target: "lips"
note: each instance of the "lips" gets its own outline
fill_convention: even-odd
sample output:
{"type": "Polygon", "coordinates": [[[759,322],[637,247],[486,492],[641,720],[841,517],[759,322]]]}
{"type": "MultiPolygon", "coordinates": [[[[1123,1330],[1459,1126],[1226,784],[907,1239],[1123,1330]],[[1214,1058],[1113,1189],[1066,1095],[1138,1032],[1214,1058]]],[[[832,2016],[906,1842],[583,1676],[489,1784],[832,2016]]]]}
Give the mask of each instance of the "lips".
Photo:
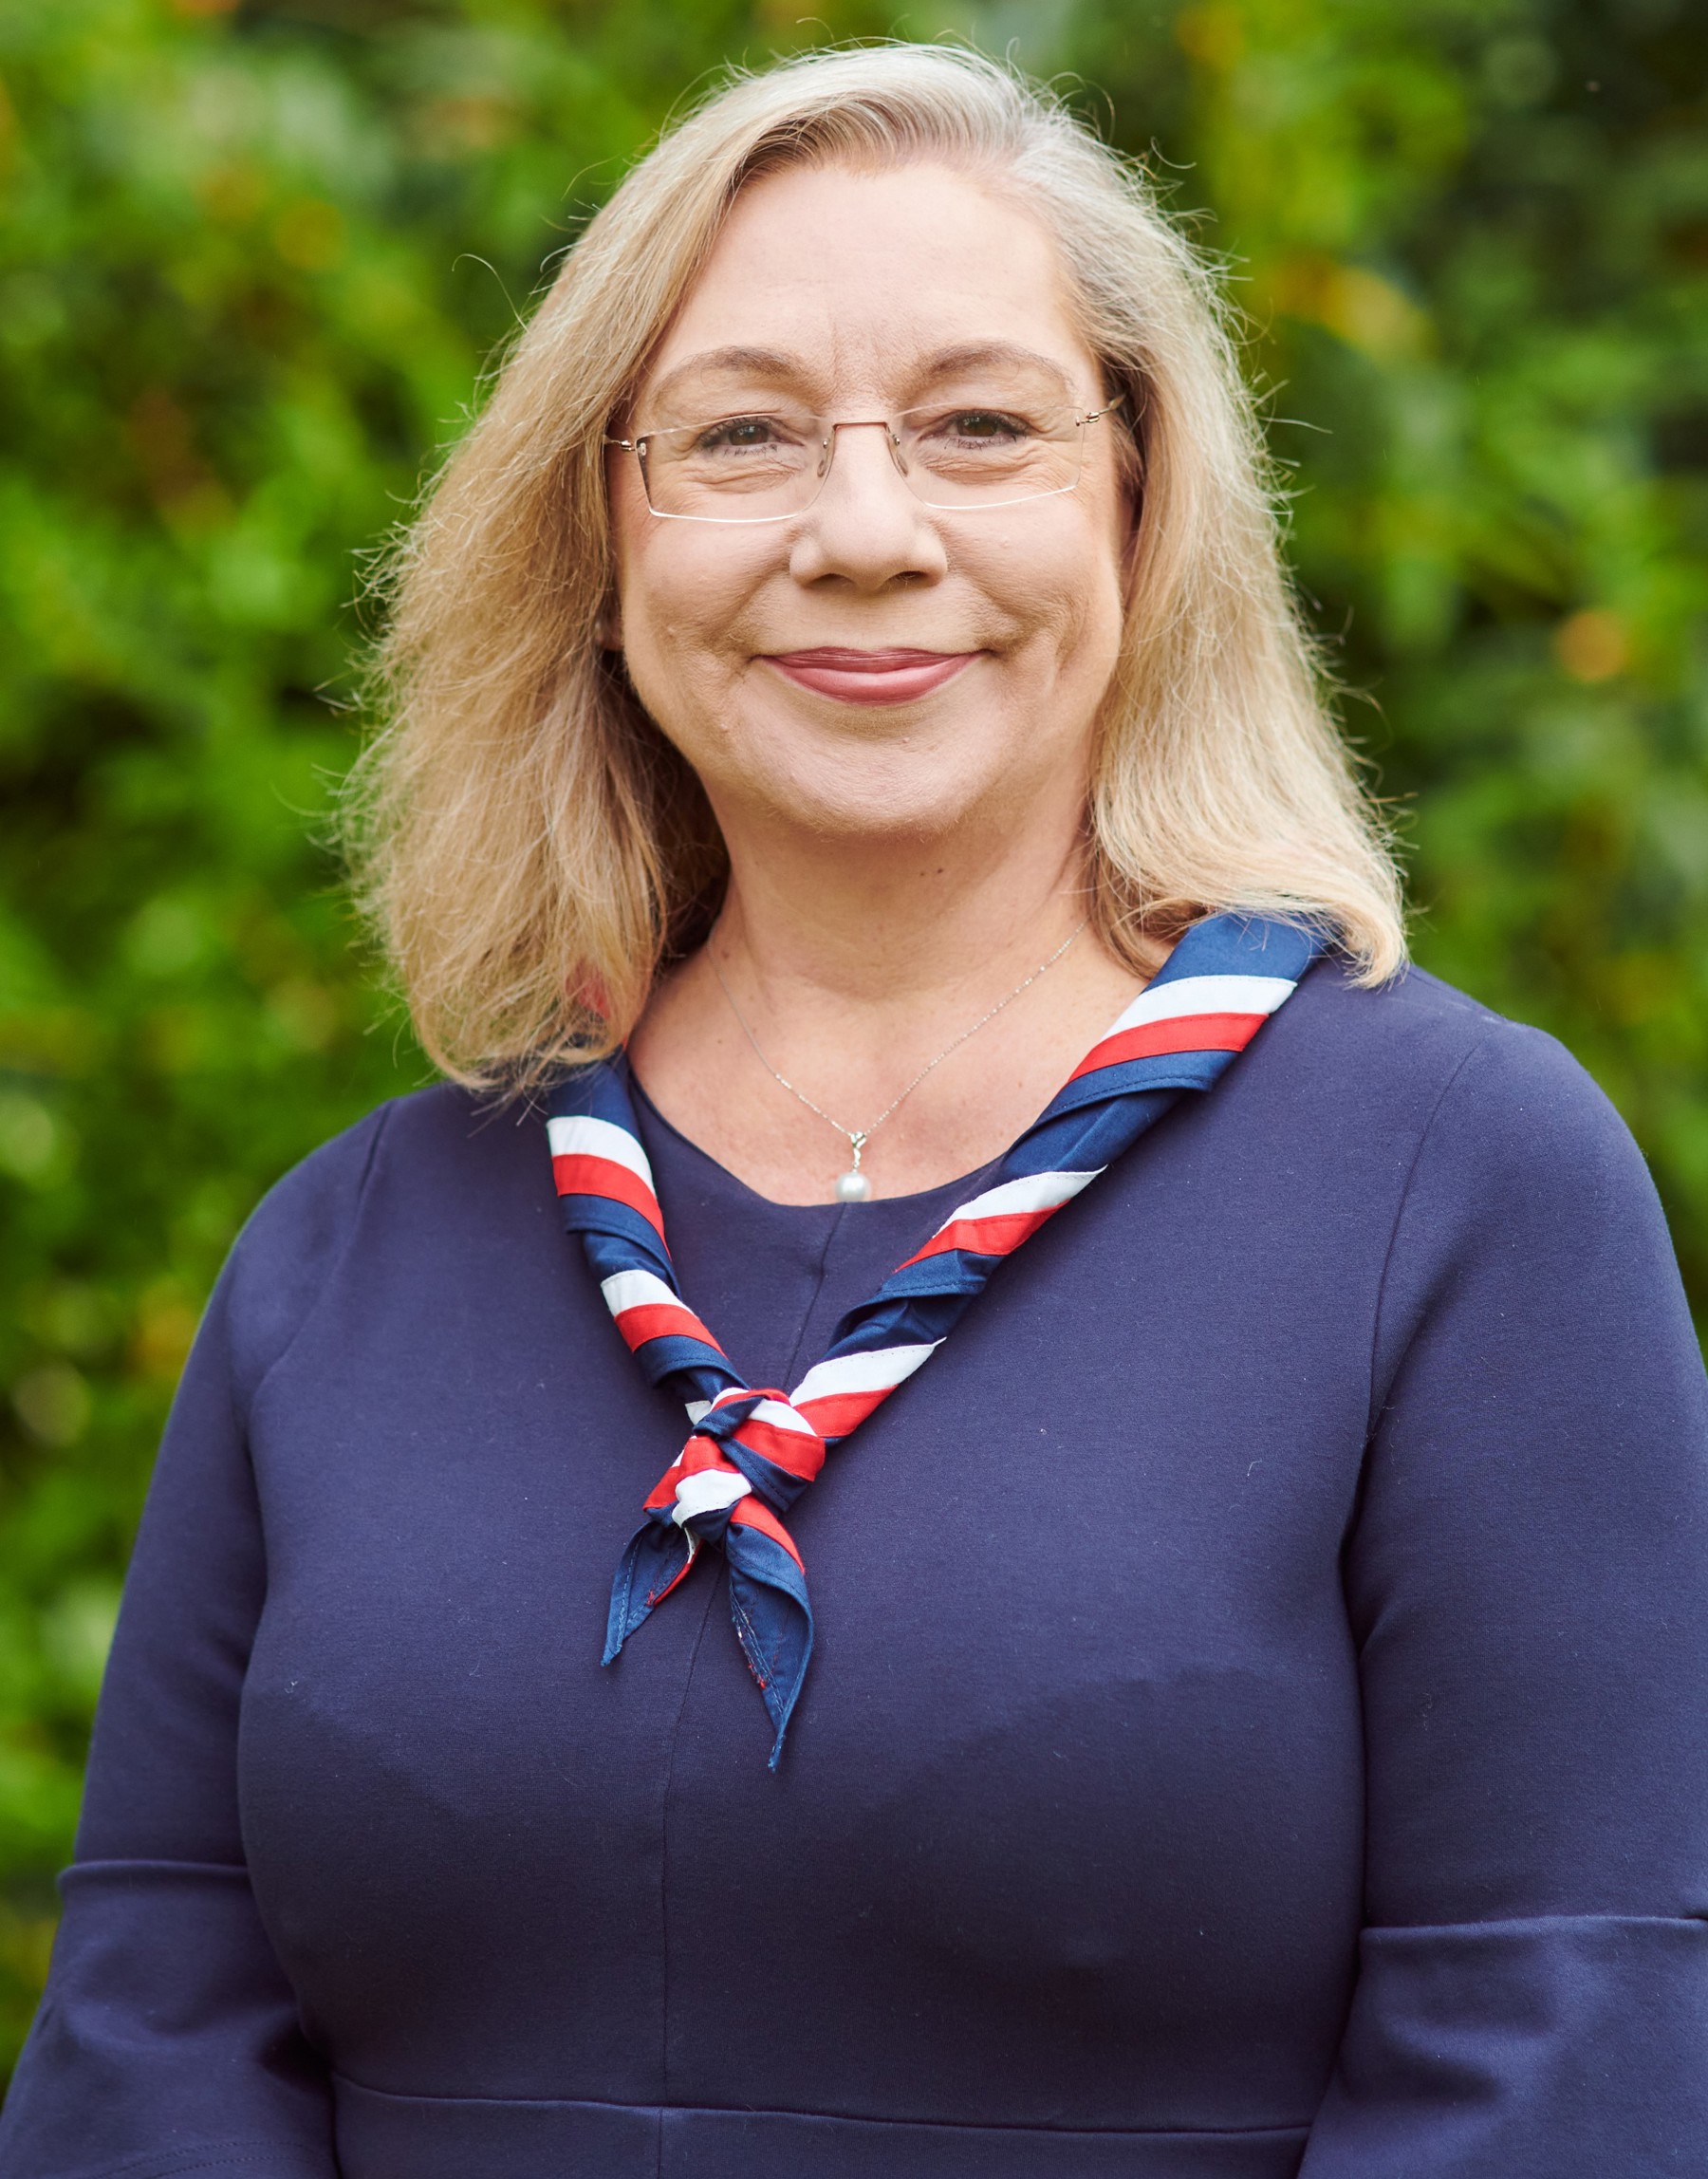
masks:
{"type": "Polygon", "coordinates": [[[979,652],[951,653],[914,649],[858,649],[821,647],[766,656],[767,662],[797,685],[845,702],[867,705],[900,704],[915,700],[944,685],[979,656],[979,652]]]}

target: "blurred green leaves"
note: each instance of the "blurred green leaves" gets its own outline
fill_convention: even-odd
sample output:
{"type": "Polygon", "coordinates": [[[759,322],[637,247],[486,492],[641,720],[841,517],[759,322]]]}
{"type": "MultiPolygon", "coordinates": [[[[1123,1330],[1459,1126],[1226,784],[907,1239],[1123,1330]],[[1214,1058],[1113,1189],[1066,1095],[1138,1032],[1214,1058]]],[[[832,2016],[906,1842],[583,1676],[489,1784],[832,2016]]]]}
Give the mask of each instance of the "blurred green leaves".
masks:
{"type": "Polygon", "coordinates": [[[1348,687],[1347,715],[1409,827],[1424,963],[1569,1042],[1620,1102],[1654,1164],[1699,1307],[1708,1300],[1708,20],[1685,0],[1067,0],[892,15],[855,0],[800,18],[778,0],[0,0],[0,2056],[38,1989],[99,1668],[156,1434],[209,1283],[256,1195],[311,1145],[426,1070],[364,975],[323,837],[331,787],[348,763],[362,570],[478,395],[482,373],[576,226],[683,94],[719,64],[838,36],[969,30],[1037,69],[1076,69],[1075,99],[1156,172],[1233,275],[1290,494],[1299,580],[1348,687]]]}

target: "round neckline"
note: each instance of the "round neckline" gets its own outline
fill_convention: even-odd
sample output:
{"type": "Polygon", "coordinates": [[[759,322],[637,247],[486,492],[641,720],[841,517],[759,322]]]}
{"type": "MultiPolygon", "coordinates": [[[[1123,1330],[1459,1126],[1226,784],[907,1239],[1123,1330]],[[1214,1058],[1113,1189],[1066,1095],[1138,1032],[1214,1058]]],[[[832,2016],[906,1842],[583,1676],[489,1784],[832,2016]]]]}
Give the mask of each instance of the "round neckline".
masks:
{"type": "Polygon", "coordinates": [[[719,1162],[663,1114],[630,1064],[625,1067],[630,1090],[650,1121],[728,1185],[767,1211],[789,1213],[839,1214],[917,1210],[944,1196],[959,1200],[1000,1163],[999,1158],[932,1188],[904,1195],[887,1196],[865,1202],[826,1201],[801,1204],[789,1203],[764,1196],[719,1162]]]}

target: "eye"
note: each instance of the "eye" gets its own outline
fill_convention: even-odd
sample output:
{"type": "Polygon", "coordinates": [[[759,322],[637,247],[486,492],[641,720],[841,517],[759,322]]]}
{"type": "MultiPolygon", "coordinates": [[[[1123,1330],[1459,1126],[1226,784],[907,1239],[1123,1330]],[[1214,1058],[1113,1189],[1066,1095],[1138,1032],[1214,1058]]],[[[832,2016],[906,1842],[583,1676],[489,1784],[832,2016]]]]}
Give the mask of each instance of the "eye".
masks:
{"type": "Polygon", "coordinates": [[[761,414],[724,419],[702,428],[693,441],[696,453],[741,452],[766,449],[789,443],[789,435],[782,418],[761,414]]]}
{"type": "Polygon", "coordinates": [[[970,409],[950,413],[934,427],[937,433],[972,445],[1002,446],[1014,444],[1031,435],[1031,427],[1025,419],[1011,413],[993,409],[970,409]]]}

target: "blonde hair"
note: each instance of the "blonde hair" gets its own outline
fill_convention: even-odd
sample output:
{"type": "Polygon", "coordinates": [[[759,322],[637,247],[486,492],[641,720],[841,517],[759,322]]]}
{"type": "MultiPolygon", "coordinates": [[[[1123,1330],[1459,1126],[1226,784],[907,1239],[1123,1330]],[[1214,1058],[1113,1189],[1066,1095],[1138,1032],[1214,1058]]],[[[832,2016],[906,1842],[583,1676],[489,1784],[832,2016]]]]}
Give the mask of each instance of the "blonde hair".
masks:
{"type": "Polygon", "coordinates": [[[698,941],[715,911],[726,869],[721,839],[694,774],[643,711],[599,639],[612,581],[603,442],[748,180],[793,162],[870,166],[938,159],[1015,196],[1056,237],[1086,342],[1133,419],[1142,492],[1133,584],[1121,659],[1100,721],[1086,826],[1093,921],[1115,956],[1148,972],[1165,941],[1206,913],[1234,908],[1309,922],[1328,931],[1366,983],[1390,977],[1405,959],[1399,882],[1387,847],[1329,719],[1284,575],[1263,448],[1210,271],[1160,212],[1146,182],[1049,95],[979,55],[945,46],[887,45],[809,55],[760,74],[737,73],[634,167],[573,249],[396,555],[391,623],[376,663],[384,724],[353,774],[350,835],[361,895],[382,938],[426,1051],[449,1075],[472,1085],[527,1087],[565,1061],[612,1050],[639,1018],[661,961],[698,941]]]}

